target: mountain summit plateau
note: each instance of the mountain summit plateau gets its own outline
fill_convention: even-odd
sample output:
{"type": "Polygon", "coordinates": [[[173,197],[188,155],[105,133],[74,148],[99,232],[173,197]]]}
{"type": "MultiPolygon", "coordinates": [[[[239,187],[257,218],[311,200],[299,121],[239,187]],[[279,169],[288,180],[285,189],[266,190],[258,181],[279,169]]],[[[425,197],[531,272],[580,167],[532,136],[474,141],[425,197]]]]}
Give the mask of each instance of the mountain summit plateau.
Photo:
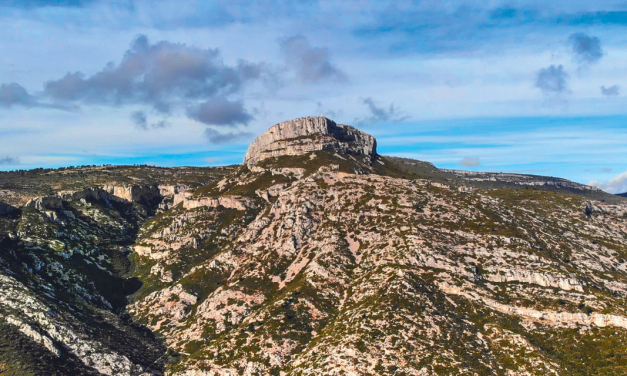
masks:
{"type": "Polygon", "coordinates": [[[351,126],[337,124],[333,121],[325,117],[304,117],[276,124],[254,140],[249,147],[244,160],[245,164],[251,165],[267,158],[289,155],[301,155],[315,151],[328,150],[346,154],[362,155],[372,159],[376,156],[376,141],[374,137],[351,126]]]}

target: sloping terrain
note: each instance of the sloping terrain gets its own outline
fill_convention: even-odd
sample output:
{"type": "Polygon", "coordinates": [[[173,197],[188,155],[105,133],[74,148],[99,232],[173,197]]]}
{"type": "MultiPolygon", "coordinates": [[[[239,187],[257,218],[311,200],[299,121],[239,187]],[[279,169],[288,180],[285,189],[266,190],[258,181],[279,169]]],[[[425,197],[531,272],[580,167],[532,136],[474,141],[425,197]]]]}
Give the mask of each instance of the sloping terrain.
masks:
{"type": "Polygon", "coordinates": [[[134,267],[129,256],[140,226],[146,219],[168,206],[168,193],[186,189],[186,184],[204,184],[224,174],[225,170],[207,169],[194,169],[179,176],[181,169],[170,171],[148,167],[114,167],[101,169],[105,186],[85,186],[100,178],[92,175],[92,168],[86,168],[5,173],[0,174],[3,191],[13,205],[5,204],[0,216],[0,372],[7,375],[86,374],[131,375],[143,371],[160,371],[168,360],[166,346],[152,332],[134,323],[125,310],[128,296],[141,287],[142,281],[132,277],[134,267]],[[164,183],[170,183],[173,175],[181,185],[125,185],[130,182],[157,183],[161,178],[164,183]],[[49,195],[32,198],[43,191],[49,195]],[[67,190],[70,186],[78,190],[67,190]]]}
{"type": "MultiPolygon", "coordinates": [[[[299,162],[290,157],[280,157],[253,172],[244,166],[204,193],[214,197],[222,194],[245,203],[239,210],[210,204],[185,210],[182,206],[161,214],[141,228],[138,244],[138,278],[146,282],[129,310],[136,319],[167,339],[167,345],[181,356],[169,369],[175,374],[288,374],[292,375],[335,374],[500,374],[533,375],[622,374],[626,371],[627,314],[626,310],[627,206],[588,202],[583,197],[528,189],[472,190],[421,179],[410,180],[374,174],[351,174],[349,158],[317,151],[299,162]]],[[[378,164],[392,175],[399,172],[385,156],[378,164]]],[[[190,202],[204,199],[190,196],[190,202]]]]}
{"type": "Polygon", "coordinates": [[[325,137],[272,140],[272,157],[260,146],[248,164],[223,168],[92,167],[0,173],[0,312],[0,374],[15,375],[467,375],[627,375],[627,200],[564,180],[526,175],[466,173],[437,169],[431,163],[376,155],[376,144],[363,136],[348,138],[330,120],[313,119],[328,130],[325,137]],[[338,133],[348,146],[331,140],[338,133]]]}

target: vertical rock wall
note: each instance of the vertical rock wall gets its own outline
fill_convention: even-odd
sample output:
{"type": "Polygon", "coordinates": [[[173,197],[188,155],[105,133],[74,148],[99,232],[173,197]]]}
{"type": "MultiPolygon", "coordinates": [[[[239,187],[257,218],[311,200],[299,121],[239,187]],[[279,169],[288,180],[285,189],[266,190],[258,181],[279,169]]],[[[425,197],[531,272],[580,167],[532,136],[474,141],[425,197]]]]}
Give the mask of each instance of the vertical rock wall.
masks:
{"type": "Polygon", "coordinates": [[[250,165],[269,157],[285,155],[297,155],[316,150],[333,150],[340,153],[376,156],[376,141],[374,137],[355,128],[347,125],[340,125],[325,117],[305,117],[284,122],[274,125],[252,142],[243,162],[250,165]],[[312,136],[311,138],[304,140],[308,136],[312,136]]]}

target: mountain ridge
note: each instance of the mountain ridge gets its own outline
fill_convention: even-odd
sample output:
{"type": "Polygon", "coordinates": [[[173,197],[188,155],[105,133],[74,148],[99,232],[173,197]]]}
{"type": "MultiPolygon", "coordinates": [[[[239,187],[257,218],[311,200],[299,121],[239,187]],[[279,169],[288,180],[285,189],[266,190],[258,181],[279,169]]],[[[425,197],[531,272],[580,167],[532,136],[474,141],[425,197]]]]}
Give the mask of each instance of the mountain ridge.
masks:
{"type": "Polygon", "coordinates": [[[8,374],[207,375],[327,375],[331,374],[410,375],[475,374],[498,375],[557,375],[620,374],[627,369],[627,205],[623,199],[560,180],[555,185],[535,176],[480,175],[477,181],[425,162],[376,155],[376,140],[356,147],[333,137],[320,139],[314,127],[295,143],[310,138],[307,148],[255,160],[258,147],[244,165],[219,168],[92,167],[0,174],[0,200],[9,202],[0,219],[0,370],[8,374]]]}

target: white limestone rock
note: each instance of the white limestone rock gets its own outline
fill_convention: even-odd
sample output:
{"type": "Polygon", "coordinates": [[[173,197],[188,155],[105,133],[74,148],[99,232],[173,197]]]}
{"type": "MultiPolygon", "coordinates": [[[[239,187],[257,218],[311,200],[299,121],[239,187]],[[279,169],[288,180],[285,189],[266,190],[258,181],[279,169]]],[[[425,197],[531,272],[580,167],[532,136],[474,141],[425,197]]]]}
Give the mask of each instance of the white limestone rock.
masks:
{"type": "Polygon", "coordinates": [[[128,186],[104,186],[103,189],[114,197],[111,198],[119,201],[136,202],[149,202],[161,197],[160,190],[157,186],[130,185],[128,186]]]}
{"type": "Polygon", "coordinates": [[[56,196],[45,196],[29,200],[26,205],[27,207],[31,207],[41,211],[48,209],[50,210],[63,209],[63,203],[61,198],[56,196]]]}
{"type": "Polygon", "coordinates": [[[314,151],[323,150],[332,150],[339,153],[370,156],[372,158],[377,155],[376,150],[376,141],[374,137],[351,126],[337,124],[332,120],[320,116],[318,117],[305,117],[283,122],[273,126],[254,140],[250,145],[244,160],[245,164],[251,166],[266,158],[287,155],[300,155],[314,151]]]}

